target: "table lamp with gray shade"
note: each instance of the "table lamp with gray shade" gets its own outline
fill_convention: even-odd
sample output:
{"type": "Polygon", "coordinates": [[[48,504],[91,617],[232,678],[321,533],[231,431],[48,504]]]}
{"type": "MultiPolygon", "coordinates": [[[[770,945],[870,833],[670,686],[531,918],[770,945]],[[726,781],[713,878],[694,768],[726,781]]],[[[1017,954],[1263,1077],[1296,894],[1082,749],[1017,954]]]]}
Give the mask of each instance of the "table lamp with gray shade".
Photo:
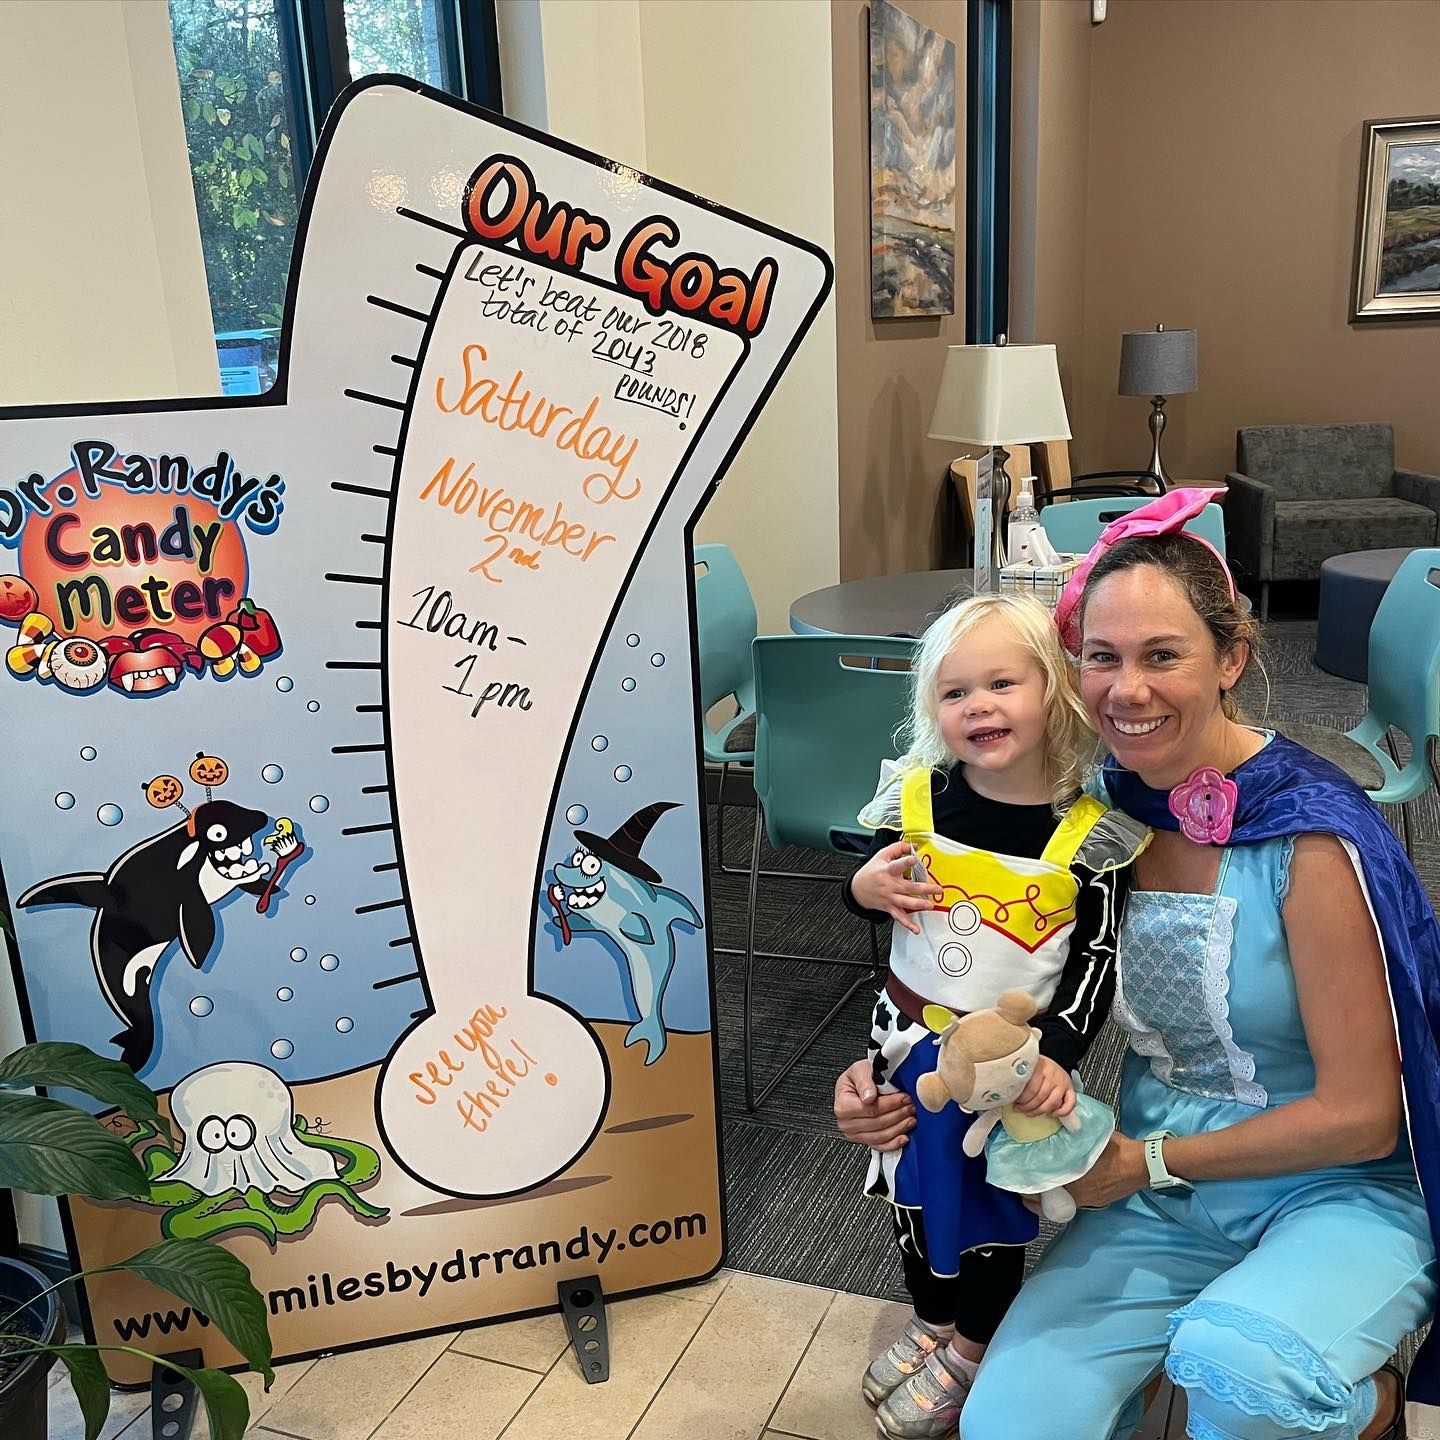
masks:
{"type": "Polygon", "coordinates": [[[1161,324],[1152,331],[1123,332],[1118,393],[1127,396],[1150,396],[1152,403],[1149,425],[1152,437],[1152,452],[1147,469],[1168,487],[1173,483],[1162,467],[1160,445],[1166,422],[1165,407],[1167,397],[1196,391],[1197,385],[1197,332],[1193,330],[1168,330],[1161,324]]]}
{"type": "Polygon", "coordinates": [[[1004,562],[1003,520],[1010,496],[1011,478],[1005,473],[1006,446],[1071,439],[1054,344],[1009,344],[1002,334],[994,345],[949,346],[928,436],[995,453],[992,485],[991,570],[993,584],[1004,562]]]}

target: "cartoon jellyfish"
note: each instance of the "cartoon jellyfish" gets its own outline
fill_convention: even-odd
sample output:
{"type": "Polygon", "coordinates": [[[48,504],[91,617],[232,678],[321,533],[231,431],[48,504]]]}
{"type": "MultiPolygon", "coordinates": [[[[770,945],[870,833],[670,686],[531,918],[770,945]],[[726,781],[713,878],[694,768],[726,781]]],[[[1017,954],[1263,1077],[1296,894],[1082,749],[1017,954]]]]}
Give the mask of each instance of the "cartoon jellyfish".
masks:
{"type": "Polygon", "coordinates": [[[142,1125],[128,1140],[144,1163],[151,1188],[141,1202],[165,1208],[164,1235],[212,1238],[239,1231],[259,1232],[272,1246],[278,1236],[299,1235],[309,1228],[322,1201],[334,1196],[360,1218],[379,1219],[389,1212],[362,1199],[354,1189],[378,1178],[380,1163],[377,1151],[362,1142],[309,1133],[304,1119],[295,1117],[290,1091],[281,1077],[263,1065],[229,1060],[204,1067],[178,1082],[171,1094],[171,1113],[185,1138],[178,1158],[152,1126],[142,1125]]]}

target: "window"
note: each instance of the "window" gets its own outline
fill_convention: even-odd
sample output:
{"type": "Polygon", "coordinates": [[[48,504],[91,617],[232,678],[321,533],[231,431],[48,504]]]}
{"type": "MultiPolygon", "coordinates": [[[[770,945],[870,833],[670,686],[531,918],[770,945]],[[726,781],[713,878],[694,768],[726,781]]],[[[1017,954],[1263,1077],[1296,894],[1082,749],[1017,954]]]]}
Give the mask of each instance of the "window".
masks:
{"type": "Polygon", "coordinates": [[[966,343],[992,343],[1008,326],[1011,105],[1011,0],[969,0],[967,62],[967,160],[966,343]]]}
{"type": "Polygon", "coordinates": [[[269,388],[276,375],[285,293],[301,195],[318,134],[334,98],[352,78],[381,73],[400,73],[499,111],[501,104],[494,0],[168,0],[185,127],[224,394],[257,394],[269,388]]]}

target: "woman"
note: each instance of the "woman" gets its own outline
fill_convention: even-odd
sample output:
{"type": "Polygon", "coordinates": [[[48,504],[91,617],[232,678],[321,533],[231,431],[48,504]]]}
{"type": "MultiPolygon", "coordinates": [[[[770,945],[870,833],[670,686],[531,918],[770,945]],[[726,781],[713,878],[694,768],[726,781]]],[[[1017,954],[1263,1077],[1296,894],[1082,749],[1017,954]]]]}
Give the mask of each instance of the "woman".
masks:
{"type": "MultiPolygon", "coordinates": [[[[962,1413],[963,1440],[1098,1440],[1127,1434],[1139,1417],[1143,1388],[1162,1368],[1187,1391],[1194,1440],[1396,1440],[1404,1434],[1402,1383],[1383,1363],[1404,1335],[1432,1316],[1436,1293],[1435,1246],[1410,1147],[1429,1181],[1437,1154],[1440,1064],[1427,1005],[1440,1003],[1440,933],[1416,876],[1376,810],[1337,770],[1283,739],[1238,723],[1231,693],[1251,660],[1251,632],[1223,563],[1203,543],[1139,523],[1107,530],[1078,602],[1081,690],[1111,759],[1100,776],[1111,803],[1157,830],[1138,867],[1122,930],[1116,1016],[1129,1033],[1117,1135],[1093,1171],[1069,1190],[1086,1210],[1049,1249],[996,1334],[962,1413]],[[1405,1108],[1396,1028],[1405,1058],[1405,1108]]],[[[908,1106],[875,1092],[860,1065],[837,1084],[836,1113],[846,1134],[884,1149],[903,1142],[908,1106]]],[[[1411,1372],[1416,1394],[1439,1399],[1429,1344],[1411,1372]]],[[[1177,530],[1185,517],[1173,504],[1157,528],[1177,530]]]]}

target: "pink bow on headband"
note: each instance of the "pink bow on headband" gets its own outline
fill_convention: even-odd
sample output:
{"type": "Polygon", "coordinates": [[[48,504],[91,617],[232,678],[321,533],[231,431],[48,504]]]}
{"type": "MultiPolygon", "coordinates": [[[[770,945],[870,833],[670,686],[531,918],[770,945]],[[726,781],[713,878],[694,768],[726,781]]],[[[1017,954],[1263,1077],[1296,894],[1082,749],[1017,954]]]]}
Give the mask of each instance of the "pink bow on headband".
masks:
{"type": "Polygon", "coordinates": [[[1200,514],[1207,503],[1218,500],[1225,491],[1192,487],[1173,489],[1108,524],[1066,585],[1057,606],[1055,617],[1063,644],[1070,653],[1078,655],[1080,648],[1079,617],[1080,602],[1087,580],[1095,564],[1110,549],[1121,541],[1131,538],[1181,533],[1205,546],[1219,560],[1229,585],[1232,601],[1235,595],[1234,579],[1223,555],[1204,537],[1184,529],[1187,522],[1200,514]]]}

